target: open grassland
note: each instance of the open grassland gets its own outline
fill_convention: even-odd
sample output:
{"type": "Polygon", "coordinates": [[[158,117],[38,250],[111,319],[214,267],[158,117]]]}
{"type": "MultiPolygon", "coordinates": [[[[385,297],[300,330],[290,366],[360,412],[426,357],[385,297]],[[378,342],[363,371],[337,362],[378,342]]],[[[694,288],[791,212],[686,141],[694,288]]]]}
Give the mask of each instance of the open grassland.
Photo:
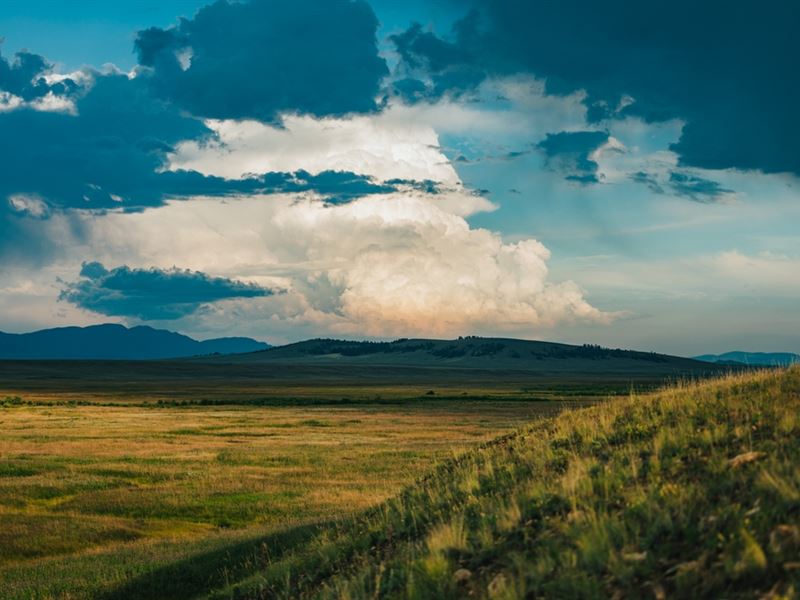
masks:
{"type": "Polygon", "coordinates": [[[124,381],[113,379],[91,391],[52,380],[0,393],[0,595],[3,599],[270,598],[669,598],[796,598],[800,582],[800,369],[736,374],[700,383],[680,383],[654,393],[622,392],[622,383],[562,380],[554,389],[544,381],[458,382],[372,381],[330,387],[324,383],[237,381],[226,399],[223,382],[187,381],[188,392],[173,386],[172,376],[145,387],[132,380],[133,396],[124,395],[124,381]],[[612,395],[599,405],[595,402],[606,391],[612,395]]]}
{"type": "Polygon", "coordinates": [[[561,404],[554,402],[506,402],[444,401],[428,395],[423,401],[384,405],[373,403],[339,406],[175,406],[175,397],[165,396],[136,405],[108,406],[109,397],[98,396],[84,406],[80,394],[48,392],[0,401],[0,598],[184,598],[241,579],[286,549],[299,547],[326,528],[329,522],[355,514],[386,499],[429,470],[433,464],[534,418],[556,414],[561,404]]]}
{"type": "Polygon", "coordinates": [[[22,361],[0,360],[0,396],[19,396],[27,402],[120,404],[145,404],[154,403],[211,405],[222,404],[287,405],[377,403],[395,403],[430,397],[455,399],[540,400],[628,394],[632,387],[638,390],[653,389],[668,380],[689,376],[698,377],[720,374],[722,367],[700,363],[701,370],[683,370],[655,363],[661,370],[653,370],[651,363],[616,366],[605,361],[588,361],[582,367],[567,359],[544,361],[540,370],[530,370],[540,361],[528,361],[529,369],[497,368],[488,360],[485,368],[409,365],[338,364],[228,363],[221,357],[215,360],[131,361],[22,361]]]}
{"type": "Polygon", "coordinates": [[[219,598],[538,598],[798,598],[800,585],[800,368],[790,370],[734,375],[715,381],[677,386],[652,395],[632,396],[534,423],[444,463],[404,492],[355,518],[331,524],[298,545],[264,561],[259,571],[210,595],[219,598]]]}

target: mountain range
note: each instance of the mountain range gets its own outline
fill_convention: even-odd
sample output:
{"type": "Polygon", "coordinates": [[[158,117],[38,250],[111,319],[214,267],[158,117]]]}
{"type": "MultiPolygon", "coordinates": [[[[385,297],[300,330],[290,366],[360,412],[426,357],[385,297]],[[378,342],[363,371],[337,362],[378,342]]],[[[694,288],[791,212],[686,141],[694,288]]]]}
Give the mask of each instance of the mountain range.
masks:
{"type": "Polygon", "coordinates": [[[393,341],[355,341],[328,339],[313,339],[276,347],[247,337],[226,337],[200,341],[179,333],[145,326],[127,327],[117,324],[103,324],[84,327],[62,327],[21,334],[0,333],[0,359],[99,360],[157,360],[178,358],[241,365],[300,365],[343,368],[379,366],[432,368],[505,369],[546,372],[595,371],[693,372],[703,368],[703,364],[715,363],[714,367],[751,365],[781,366],[800,362],[800,355],[789,353],[757,353],[740,351],[684,358],[648,352],[608,348],[587,344],[581,346],[519,339],[466,336],[451,340],[421,339],[400,339],[393,341]]]}
{"type": "Polygon", "coordinates": [[[506,338],[460,337],[456,339],[401,339],[386,342],[314,339],[273,347],[247,339],[197,341],[175,333],[138,327],[129,329],[119,326],[100,326],[85,328],[67,328],[17,336],[0,336],[0,358],[47,358],[52,360],[0,361],[0,389],[60,389],[67,385],[74,389],[130,390],[132,382],[149,393],[190,389],[221,390],[229,400],[235,390],[251,395],[272,394],[279,390],[292,397],[301,389],[342,397],[379,386],[419,394],[419,388],[446,387],[460,390],[509,389],[513,390],[567,386],[573,392],[587,389],[620,391],[636,381],[646,386],[672,379],[703,377],[747,367],[741,364],[713,363],[649,352],[506,338]]]}
{"type": "Polygon", "coordinates": [[[796,363],[800,363],[800,355],[793,353],[778,352],[774,353],[756,352],[733,351],[721,354],[707,354],[694,357],[697,360],[716,363],[739,364],[743,364],[753,366],[787,366],[796,363]]]}
{"type": "Polygon", "coordinates": [[[269,344],[244,337],[228,337],[199,341],[179,333],[142,326],[129,328],[116,324],[102,324],[85,327],[68,327],[47,329],[29,333],[13,334],[0,332],[0,359],[92,359],[147,360],[252,352],[269,348],[269,344]]]}

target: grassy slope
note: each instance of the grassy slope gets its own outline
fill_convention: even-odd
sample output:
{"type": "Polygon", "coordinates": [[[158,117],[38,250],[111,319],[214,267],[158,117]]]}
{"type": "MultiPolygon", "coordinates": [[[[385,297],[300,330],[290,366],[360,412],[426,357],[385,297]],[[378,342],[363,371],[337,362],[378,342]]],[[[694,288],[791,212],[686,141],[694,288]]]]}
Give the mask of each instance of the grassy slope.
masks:
{"type": "Polygon", "coordinates": [[[423,481],[357,519],[326,528],[314,538],[266,564],[260,573],[215,594],[219,597],[426,598],[490,597],[627,598],[703,597],[714,598],[795,598],[800,590],[800,368],[735,376],[694,385],[678,386],[653,395],[618,400],[539,423],[445,463],[423,481]]]}

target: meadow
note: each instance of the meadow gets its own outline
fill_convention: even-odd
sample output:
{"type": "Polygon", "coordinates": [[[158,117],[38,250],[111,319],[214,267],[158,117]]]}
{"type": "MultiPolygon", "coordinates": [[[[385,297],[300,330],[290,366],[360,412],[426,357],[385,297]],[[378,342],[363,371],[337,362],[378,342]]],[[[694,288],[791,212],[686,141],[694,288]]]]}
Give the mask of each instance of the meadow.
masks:
{"type": "Polygon", "coordinates": [[[122,383],[85,390],[53,381],[17,385],[0,394],[0,594],[3,599],[270,598],[720,598],[795,598],[800,585],[800,369],[732,373],[714,380],[673,382],[653,392],[654,380],[641,387],[567,381],[553,389],[536,380],[530,386],[417,383],[328,387],[296,384],[272,387],[245,382],[227,389],[200,381],[171,394],[165,386],[124,391],[122,383]]]}
{"type": "Polygon", "coordinates": [[[247,405],[198,406],[163,395],[135,401],[97,394],[88,401],[72,391],[66,397],[50,393],[5,397],[0,413],[0,598],[186,597],[248,574],[270,553],[278,553],[282,543],[297,544],[321,524],[352,515],[381,502],[429,470],[432,465],[533,418],[555,414],[562,406],[556,402],[447,401],[434,398],[385,405],[361,402],[356,405],[267,406],[247,405]]]}

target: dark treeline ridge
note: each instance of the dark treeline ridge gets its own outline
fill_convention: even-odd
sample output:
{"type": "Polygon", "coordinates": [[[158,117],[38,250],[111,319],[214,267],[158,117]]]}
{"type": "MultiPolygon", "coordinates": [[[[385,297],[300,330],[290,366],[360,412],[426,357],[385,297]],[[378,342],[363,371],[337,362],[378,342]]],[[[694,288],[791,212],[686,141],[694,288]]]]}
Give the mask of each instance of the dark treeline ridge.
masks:
{"type": "Polygon", "coordinates": [[[349,357],[378,354],[425,352],[440,358],[455,358],[467,356],[479,357],[506,354],[512,358],[523,358],[527,355],[539,359],[589,359],[596,360],[616,358],[623,358],[661,363],[666,362],[667,358],[657,353],[609,348],[594,344],[584,344],[580,347],[560,344],[542,344],[532,349],[522,350],[518,345],[495,340],[490,341],[476,336],[464,336],[453,342],[439,343],[428,340],[414,340],[403,338],[388,342],[376,341],[351,341],[322,338],[306,341],[299,350],[302,354],[317,355],[338,354],[349,357]]]}

